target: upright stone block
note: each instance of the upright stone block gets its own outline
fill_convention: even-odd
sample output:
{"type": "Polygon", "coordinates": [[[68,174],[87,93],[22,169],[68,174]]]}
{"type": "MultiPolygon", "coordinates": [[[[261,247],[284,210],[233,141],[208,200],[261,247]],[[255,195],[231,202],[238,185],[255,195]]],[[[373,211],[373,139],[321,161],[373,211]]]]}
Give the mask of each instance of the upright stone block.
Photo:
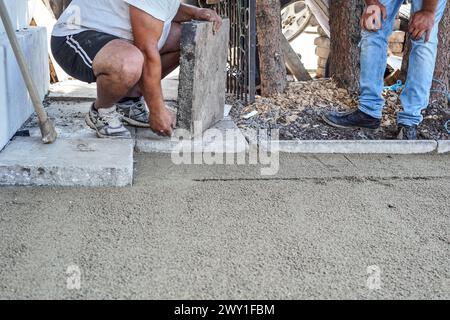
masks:
{"type": "MultiPolygon", "coordinates": [[[[9,140],[34,111],[32,103],[14,54],[5,33],[0,33],[0,151],[9,140]]],[[[49,85],[48,55],[46,29],[39,27],[29,27],[28,29],[16,32],[19,43],[24,53],[31,73],[41,99],[47,94],[49,85]]]]}
{"type": "Polygon", "coordinates": [[[182,50],[181,57],[180,76],[179,95],[178,100],[179,106],[177,123],[179,127],[190,131],[192,135],[197,136],[223,119],[224,111],[226,88],[226,73],[230,23],[228,19],[225,19],[222,27],[219,32],[213,33],[213,23],[194,21],[183,24],[181,46],[182,50]]]}

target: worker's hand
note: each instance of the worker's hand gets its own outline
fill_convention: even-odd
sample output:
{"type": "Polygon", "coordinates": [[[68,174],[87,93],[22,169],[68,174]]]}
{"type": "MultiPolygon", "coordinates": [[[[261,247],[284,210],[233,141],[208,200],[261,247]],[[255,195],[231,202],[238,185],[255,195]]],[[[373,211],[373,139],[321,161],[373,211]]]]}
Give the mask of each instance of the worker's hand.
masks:
{"type": "Polygon", "coordinates": [[[173,133],[174,128],[176,119],[174,114],[165,106],[155,109],[153,108],[150,112],[150,126],[153,131],[158,135],[171,137],[173,133]]]}
{"type": "Polygon", "coordinates": [[[413,14],[409,27],[409,31],[413,40],[420,40],[426,33],[425,42],[429,42],[431,34],[435,23],[435,13],[430,11],[422,10],[413,14]]]}
{"type": "Polygon", "coordinates": [[[378,30],[382,29],[382,22],[387,19],[387,11],[385,6],[378,0],[366,0],[366,6],[363,14],[361,20],[361,27],[366,30],[372,32],[378,31],[378,30]]]}
{"type": "Polygon", "coordinates": [[[206,21],[213,22],[214,24],[214,32],[218,32],[220,29],[222,25],[222,19],[214,10],[208,9],[202,8],[204,9],[198,9],[196,14],[195,19],[201,21],[206,21]]]}

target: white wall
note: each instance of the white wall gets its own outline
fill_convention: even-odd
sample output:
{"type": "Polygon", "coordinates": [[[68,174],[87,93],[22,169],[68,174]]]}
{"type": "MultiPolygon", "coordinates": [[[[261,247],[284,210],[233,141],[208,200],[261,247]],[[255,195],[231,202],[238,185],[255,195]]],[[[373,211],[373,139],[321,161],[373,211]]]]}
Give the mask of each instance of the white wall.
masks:
{"type": "MultiPolygon", "coordinates": [[[[14,55],[8,41],[2,24],[0,22],[0,150],[6,145],[11,138],[33,112],[33,107],[14,55]]],[[[27,0],[5,0],[6,4],[15,28],[19,30],[16,34],[26,57],[29,67],[42,99],[43,99],[48,90],[49,84],[48,51],[47,46],[47,32],[45,28],[28,28],[30,17],[30,13],[27,0]]]]}
{"type": "MultiPolygon", "coordinates": [[[[8,11],[15,28],[17,29],[27,27],[29,24],[30,17],[28,5],[28,0],[3,0],[6,4],[8,11]]],[[[4,33],[3,25],[0,20],[0,33],[4,33]]]]}

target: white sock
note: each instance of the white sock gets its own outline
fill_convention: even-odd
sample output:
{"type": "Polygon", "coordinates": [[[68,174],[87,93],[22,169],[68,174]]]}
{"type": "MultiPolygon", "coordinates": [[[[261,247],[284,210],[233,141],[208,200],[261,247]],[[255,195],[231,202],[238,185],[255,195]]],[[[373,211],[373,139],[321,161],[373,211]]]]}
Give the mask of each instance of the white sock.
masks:
{"type": "Polygon", "coordinates": [[[112,113],[116,111],[116,107],[115,105],[109,108],[100,108],[97,110],[100,115],[103,115],[112,113]]]}

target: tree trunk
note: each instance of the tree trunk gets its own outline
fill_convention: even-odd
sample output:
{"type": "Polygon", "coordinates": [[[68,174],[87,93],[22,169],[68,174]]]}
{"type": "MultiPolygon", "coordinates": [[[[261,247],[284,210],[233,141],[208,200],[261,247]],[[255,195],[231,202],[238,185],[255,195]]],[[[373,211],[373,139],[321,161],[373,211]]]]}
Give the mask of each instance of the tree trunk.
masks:
{"type": "Polygon", "coordinates": [[[281,40],[282,34],[281,29],[280,0],[256,0],[257,8],[256,12],[257,26],[257,32],[259,49],[260,65],[261,89],[262,96],[271,96],[284,92],[287,86],[285,61],[282,49],[281,40]]]}
{"type": "Polygon", "coordinates": [[[447,106],[449,102],[448,101],[448,93],[443,95],[442,91],[448,91],[450,87],[450,18],[450,4],[447,4],[447,7],[441,22],[440,24],[439,39],[439,45],[435,71],[434,75],[434,79],[440,80],[441,84],[435,80],[433,83],[433,89],[441,91],[442,92],[432,92],[430,102],[436,104],[443,106],[447,106]]]}
{"type": "Polygon", "coordinates": [[[330,2],[330,20],[331,42],[330,74],[335,80],[339,86],[347,89],[352,93],[357,93],[359,89],[360,61],[360,53],[359,44],[361,37],[360,19],[363,12],[364,5],[364,1],[356,0],[334,0],[330,2]]]}

